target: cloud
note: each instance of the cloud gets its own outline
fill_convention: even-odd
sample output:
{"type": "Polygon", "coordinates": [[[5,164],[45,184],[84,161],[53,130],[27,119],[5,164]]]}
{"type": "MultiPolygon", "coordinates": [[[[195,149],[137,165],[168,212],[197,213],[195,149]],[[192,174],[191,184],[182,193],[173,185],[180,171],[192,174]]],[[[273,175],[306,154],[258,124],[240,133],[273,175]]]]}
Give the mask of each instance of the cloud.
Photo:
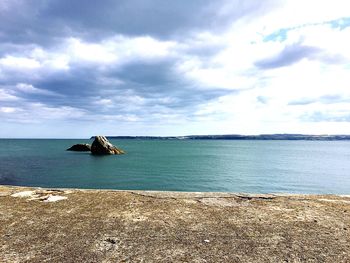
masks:
{"type": "Polygon", "coordinates": [[[59,133],[89,136],[93,133],[124,134],[146,133],[151,134],[242,133],[295,132],[304,132],[333,131],[343,125],[342,129],[350,132],[344,112],[348,109],[350,94],[349,88],[350,52],[348,45],[350,30],[347,5],[344,1],[322,2],[311,0],[306,3],[298,0],[278,2],[268,0],[261,4],[255,1],[203,0],[188,1],[138,0],[104,1],[100,3],[81,1],[6,0],[0,2],[0,108],[1,117],[6,126],[0,135],[28,133],[34,136],[51,136],[50,130],[58,126],[56,137],[59,133]],[[338,118],[343,120],[331,128],[326,122],[333,122],[338,118]],[[96,126],[96,119],[104,122],[96,126]]]}
{"type": "Polygon", "coordinates": [[[87,113],[84,110],[72,107],[67,106],[53,107],[42,103],[22,102],[21,106],[13,107],[0,107],[0,116],[2,121],[10,123],[28,123],[41,124],[45,122],[55,120],[55,121],[66,120],[83,120],[87,113]]]}
{"type": "Polygon", "coordinates": [[[6,89],[2,88],[0,88],[0,101],[5,102],[17,101],[21,99],[20,98],[12,94],[11,93],[11,92],[6,89]]]}
{"type": "Polygon", "coordinates": [[[53,44],[57,40],[71,36],[89,41],[94,40],[100,40],[113,35],[120,34],[128,36],[138,36],[147,35],[158,38],[182,37],[190,32],[208,30],[220,31],[232,23],[252,13],[256,15],[272,1],[265,2],[264,5],[251,1],[242,2],[238,1],[219,0],[214,2],[209,0],[194,0],[190,2],[182,0],[178,1],[146,0],[122,0],[118,1],[108,0],[98,3],[82,1],[54,0],[49,2],[42,0],[16,0],[2,5],[1,13],[2,19],[0,31],[4,32],[1,40],[5,42],[9,41],[17,43],[34,42],[44,46],[53,44]]]}
{"type": "Polygon", "coordinates": [[[302,116],[302,120],[306,121],[317,122],[350,122],[350,114],[347,112],[323,112],[317,111],[315,112],[306,114],[302,116]]]}
{"type": "Polygon", "coordinates": [[[129,62],[140,60],[154,60],[161,59],[170,55],[172,49],[176,44],[176,42],[168,41],[160,41],[149,36],[135,37],[131,38],[120,35],[117,35],[99,42],[86,42],[76,38],[70,38],[66,40],[65,39],[64,52],[68,56],[68,60],[72,63],[83,64],[81,63],[90,64],[88,63],[104,65],[122,65],[129,62]]]}
{"type": "Polygon", "coordinates": [[[55,92],[48,90],[41,89],[37,88],[30,84],[22,83],[18,83],[15,87],[18,92],[19,93],[23,92],[24,93],[35,94],[51,96],[63,96],[55,92]]]}
{"type": "Polygon", "coordinates": [[[268,102],[268,98],[267,98],[263,96],[257,96],[257,101],[263,104],[267,104],[268,102]]]}
{"type": "Polygon", "coordinates": [[[307,46],[303,46],[298,44],[294,44],[296,45],[287,46],[279,53],[276,55],[272,57],[261,60],[256,62],[255,65],[260,68],[267,69],[272,68],[276,68],[286,66],[293,64],[305,58],[309,58],[313,59],[317,54],[321,52],[318,48],[314,47],[307,46]]]}
{"type": "Polygon", "coordinates": [[[0,107],[0,112],[5,113],[12,113],[16,111],[16,108],[12,107],[0,107]]]}
{"type": "Polygon", "coordinates": [[[3,67],[11,69],[35,69],[40,67],[40,63],[34,59],[22,57],[19,57],[7,56],[5,57],[0,59],[0,66],[3,67]]]}
{"type": "Polygon", "coordinates": [[[337,103],[350,102],[350,98],[348,97],[344,97],[340,95],[323,95],[323,96],[316,98],[303,98],[289,102],[288,105],[308,105],[314,103],[333,104],[337,103]]]}

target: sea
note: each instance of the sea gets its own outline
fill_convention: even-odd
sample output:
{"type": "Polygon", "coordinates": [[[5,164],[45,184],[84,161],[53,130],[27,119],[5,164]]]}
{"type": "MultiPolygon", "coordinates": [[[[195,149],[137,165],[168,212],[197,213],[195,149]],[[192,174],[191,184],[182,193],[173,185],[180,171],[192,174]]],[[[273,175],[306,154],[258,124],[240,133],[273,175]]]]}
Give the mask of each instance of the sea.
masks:
{"type": "Polygon", "coordinates": [[[34,186],[52,188],[74,188],[97,189],[185,191],[206,192],[265,193],[343,194],[350,194],[350,141],[315,141],[241,140],[146,140],[140,139],[134,140],[122,139],[109,140],[116,146],[126,151],[126,155],[93,156],[88,152],[75,152],[65,151],[72,145],[78,143],[91,143],[91,140],[42,139],[0,139],[0,185],[34,186]]]}

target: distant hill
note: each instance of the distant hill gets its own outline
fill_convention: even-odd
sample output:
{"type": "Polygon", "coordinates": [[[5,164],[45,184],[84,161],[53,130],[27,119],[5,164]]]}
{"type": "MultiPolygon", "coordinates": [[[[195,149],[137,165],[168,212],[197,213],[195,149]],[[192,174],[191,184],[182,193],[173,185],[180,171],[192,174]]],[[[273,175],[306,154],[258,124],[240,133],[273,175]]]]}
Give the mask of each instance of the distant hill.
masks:
{"type": "MultiPolygon", "coordinates": [[[[229,135],[200,135],[178,136],[105,136],[109,139],[131,139],[154,140],[308,140],[327,141],[350,140],[350,135],[316,135],[294,134],[272,134],[250,135],[246,135],[233,134],[229,135]]],[[[92,139],[95,137],[93,136],[90,138],[92,139]]]]}

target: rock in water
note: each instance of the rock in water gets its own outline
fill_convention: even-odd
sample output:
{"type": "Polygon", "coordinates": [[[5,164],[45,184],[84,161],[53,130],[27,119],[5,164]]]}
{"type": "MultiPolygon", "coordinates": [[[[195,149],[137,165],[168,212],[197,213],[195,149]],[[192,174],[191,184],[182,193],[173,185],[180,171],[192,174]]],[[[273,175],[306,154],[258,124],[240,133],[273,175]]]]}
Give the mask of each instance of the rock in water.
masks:
{"type": "Polygon", "coordinates": [[[67,151],[89,151],[91,150],[91,146],[88,144],[76,144],[67,149],[67,151]]]}
{"type": "Polygon", "coordinates": [[[124,154],[124,151],[120,149],[119,149],[113,145],[107,140],[105,136],[96,136],[94,141],[92,144],[91,149],[91,153],[94,154],[98,155],[113,154],[124,154]]]}

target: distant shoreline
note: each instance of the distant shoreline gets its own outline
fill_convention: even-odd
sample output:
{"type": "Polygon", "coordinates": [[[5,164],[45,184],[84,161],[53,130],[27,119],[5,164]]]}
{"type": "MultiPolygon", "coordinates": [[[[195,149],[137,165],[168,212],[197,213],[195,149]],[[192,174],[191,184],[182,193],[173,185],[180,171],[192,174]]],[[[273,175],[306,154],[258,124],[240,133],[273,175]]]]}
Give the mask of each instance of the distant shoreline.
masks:
{"type": "MultiPolygon", "coordinates": [[[[230,135],[200,135],[178,136],[105,136],[109,139],[131,139],[154,140],[297,140],[320,141],[335,141],[350,140],[350,135],[317,135],[295,134],[272,134],[250,135],[246,135],[232,134],[230,135]]],[[[93,135],[90,139],[94,139],[93,135]]]]}
{"type": "MultiPolygon", "coordinates": [[[[299,134],[270,134],[250,135],[230,134],[225,135],[197,135],[175,136],[108,136],[104,136],[108,139],[133,140],[273,140],[306,141],[350,141],[350,135],[345,135],[340,134],[336,135],[321,135],[299,134]]],[[[68,138],[32,137],[16,137],[18,138],[4,137],[0,138],[0,140],[31,140],[29,139],[38,140],[79,140],[94,139],[96,136],[92,136],[89,138],[68,138]]]]}

